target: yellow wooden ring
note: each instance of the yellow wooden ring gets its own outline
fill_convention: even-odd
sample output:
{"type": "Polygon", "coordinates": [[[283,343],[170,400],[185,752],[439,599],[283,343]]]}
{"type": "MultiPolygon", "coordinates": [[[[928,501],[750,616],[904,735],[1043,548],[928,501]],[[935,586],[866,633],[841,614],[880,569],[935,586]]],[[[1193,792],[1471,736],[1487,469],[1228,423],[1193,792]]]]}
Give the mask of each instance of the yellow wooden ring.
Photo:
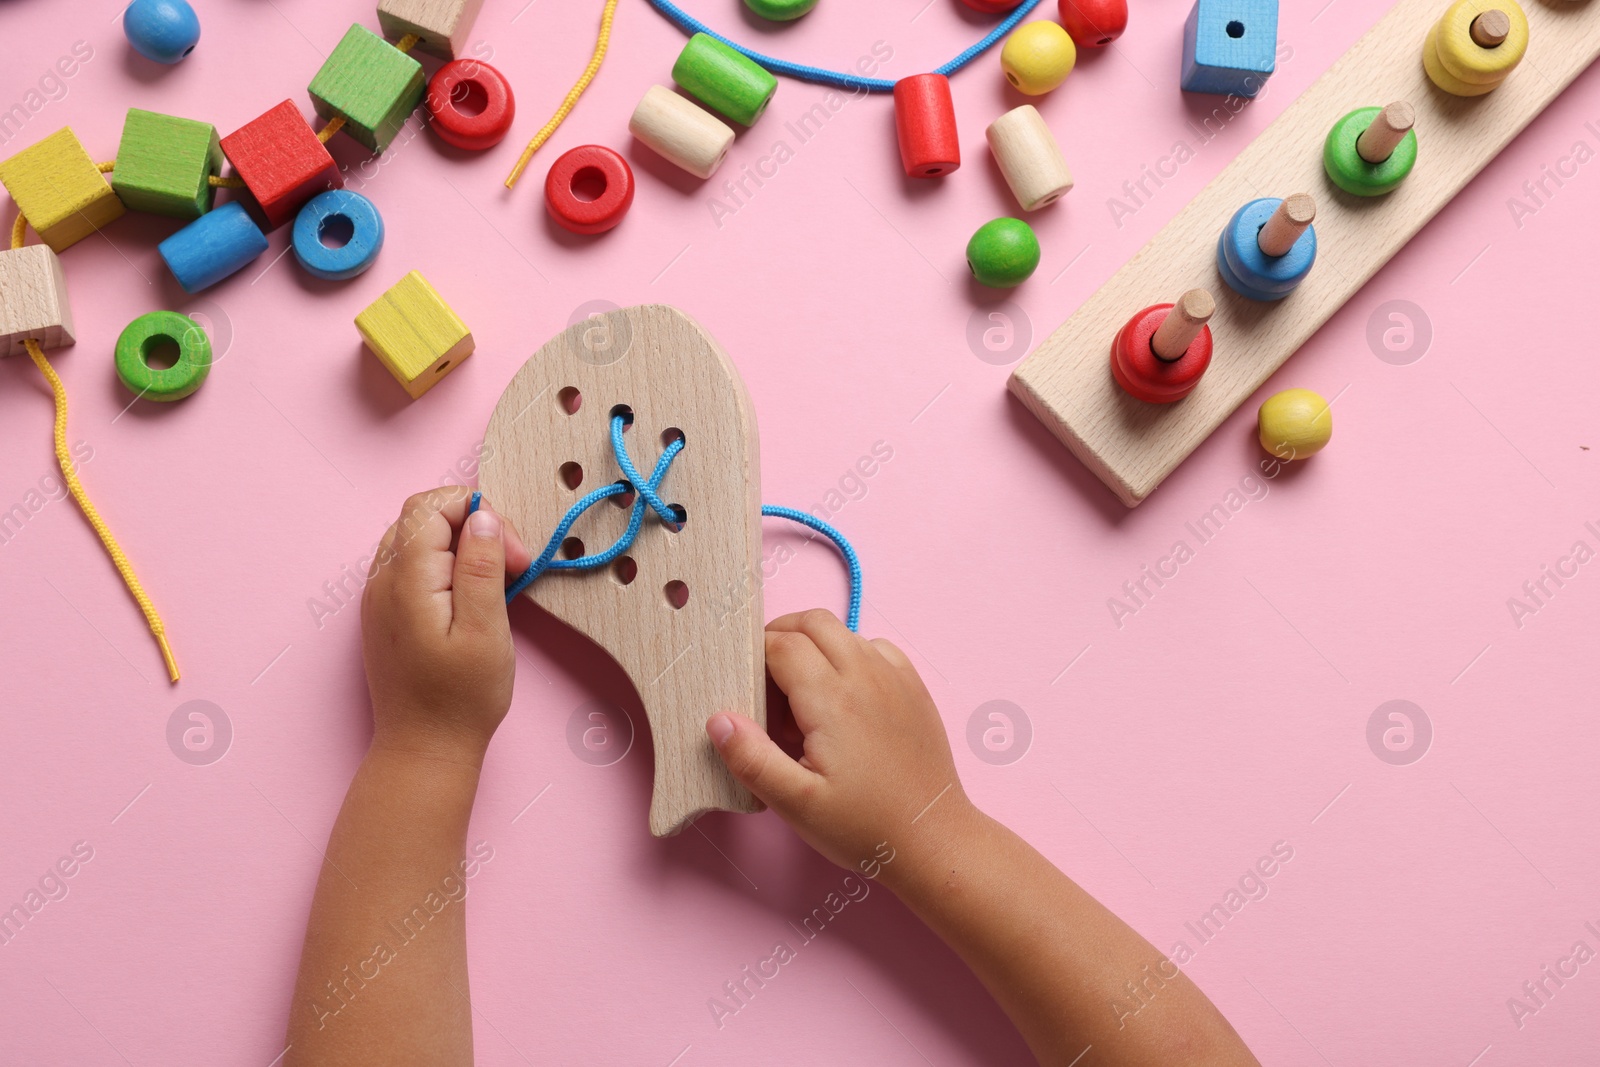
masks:
{"type": "Polygon", "coordinates": [[[1436,46],[1440,63],[1459,81],[1480,85],[1499,85],[1524,58],[1529,42],[1529,28],[1525,14],[1515,0],[1456,0],[1440,20],[1436,46]],[[1509,17],[1510,33],[1498,47],[1484,49],[1471,38],[1471,25],[1480,14],[1496,9],[1504,11],[1509,17]]]}
{"type": "Polygon", "coordinates": [[[1423,56],[1423,64],[1428,77],[1440,89],[1455,96],[1472,97],[1486,94],[1497,88],[1499,83],[1483,85],[1464,82],[1454,76],[1441,63],[1437,46],[1438,25],[1429,27],[1425,40],[1423,56]]]}

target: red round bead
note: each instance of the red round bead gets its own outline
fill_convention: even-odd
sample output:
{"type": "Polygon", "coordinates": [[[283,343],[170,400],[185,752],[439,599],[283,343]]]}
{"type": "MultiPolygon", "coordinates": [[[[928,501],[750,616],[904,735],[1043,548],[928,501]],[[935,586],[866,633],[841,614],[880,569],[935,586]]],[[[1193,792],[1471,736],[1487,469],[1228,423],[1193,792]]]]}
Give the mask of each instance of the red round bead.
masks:
{"type": "Polygon", "coordinates": [[[960,167],[960,150],[949,80],[941,74],[929,73],[904,78],[896,82],[893,90],[897,136],[905,174],[915,178],[937,177],[954,171],[960,167]]]}
{"type": "Polygon", "coordinates": [[[619,223],[630,207],[634,196],[634,176],[626,160],[612,149],[597,145],[586,145],[572,149],[558,158],[549,171],[545,185],[545,196],[548,210],[555,221],[567,230],[582,234],[597,234],[610,230],[619,223]],[[592,199],[582,199],[577,191],[581,186],[595,193],[592,199]]]}
{"type": "Polygon", "coordinates": [[[435,130],[442,140],[458,148],[469,150],[484,150],[500,142],[509,130],[515,114],[515,101],[510,85],[502,74],[493,67],[474,59],[458,59],[442,65],[430,80],[425,102],[435,130]],[[461,111],[461,104],[473,103],[481,97],[483,109],[475,115],[461,111]]]}
{"type": "Polygon", "coordinates": [[[1112,344],[1111,365],[1114,377],[1126,392],[1140,400],[1152,403],[1170,403],[1181,399],[1194,389],[1207,369],[1212,358],[1213,342],[1209,326],[1204,327],[1180,359],[1169,362],[1156,357],[1152,344],[1154,335],[1174,305],[1167,303],[1152,306],[1139,312],[1120,330],[1112,344]]]}
{"type": "Polygon", "coordinates": [[[985,13],[1001,13],[1009,11],[1019,6],[1022,0],[962,0],[970,8],[985,13]]]}
{"type": "Polygon", "coordinates": [[[1105,46],[1121,36],[1127,25],[1129,14],[1127,0],[1059,0],[1058,6],[1060,22],[1079,48],[1097,48],[1105,46]]]}

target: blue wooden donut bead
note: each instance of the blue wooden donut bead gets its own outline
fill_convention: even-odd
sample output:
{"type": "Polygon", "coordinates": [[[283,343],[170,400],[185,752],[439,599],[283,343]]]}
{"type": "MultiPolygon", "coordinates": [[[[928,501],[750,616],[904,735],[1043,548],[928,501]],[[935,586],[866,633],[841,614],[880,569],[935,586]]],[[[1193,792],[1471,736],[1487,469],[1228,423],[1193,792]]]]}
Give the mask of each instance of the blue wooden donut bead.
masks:
{"type": "Polygon", "coordinates": [[[200,37],[200,24],[194,9],[184,0],[134,0],[125,10],[123,20],[124,31],[132,47],[147,59],[164,64],[176,64],[192,52],[200,37]]]}
{"type": "Polygon", "coordinates": [[[381,216],[373,202],[355,191],[339,189],[326,191],[309,200],[298,213],[293,229],[292,244],[295,255],[303,268],[316,277],[332,280],[342,280],[357,276],[372,266],[383,244],[384,228],[381,216]],[[350,224],[352,233],[342,247],[330,247],[322,241],[324,227],[333,219],[344,219],[350,224]]]}
{"type": "Polygon", "coordinates": [[[238,201],[230,201],[217,207],[179,230],[158,245],[159,252],[184,290],[189,293],[198,292],[232,275],[268,249],[268,240],[238,201]]]}
{"type": "Polygon", "coordinates": [[[1282,300],[1307,276],[1316,258],[1317,244],[1314,226],[1308,227],[1288,253],[1279,257],[1269,257],[1259,248],[1259,232],[1281,204],[1280,198],[1263,198],[1248,202],[1235,214],[1219,238],[1217,259],[1219,272],[1230,287],[1243,296],[1260,301],[1282,300]]]}

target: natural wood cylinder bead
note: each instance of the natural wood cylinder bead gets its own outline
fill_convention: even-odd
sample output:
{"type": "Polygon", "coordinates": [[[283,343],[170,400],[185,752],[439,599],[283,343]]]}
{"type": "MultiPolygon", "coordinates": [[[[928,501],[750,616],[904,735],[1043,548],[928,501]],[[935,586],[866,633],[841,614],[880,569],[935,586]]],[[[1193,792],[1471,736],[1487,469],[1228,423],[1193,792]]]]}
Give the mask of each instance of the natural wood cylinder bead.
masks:
{"type": "Polygon", "coordinates": [[[952,97],[948,79],[941,74],[927,73],[904,78],[896,82],[893,91],[897,137],[905,173],[912,178],[938,177],[954,171],[960,167],[960,151],[952,97]]]}
{"type": "Polygon", "coordinates": [[[1380,164],[1389,159],[1398,145],[1414,127],[1416,116],[1414,107],[1407,101],[1397,101],[1386,105],[1357,140],[1357,150],[1362,159],[1371,164],[1380,164]]]}
{"type": "Polygon", "coordinates": [[[734,131],[727,125],[690,101],[660,85],[653,85],[645,93],[630,118],[629,129],[633,136],[670,162],[698,178],[707,179],[720,167],[734,141],[734,131]]]}
{"type": "Polygon", "coordinates": [[[1019,205],[1024,211],[1033,211],[1053,204],[1074,187],[1073,179],[1054,135],[1034,105],[1023,105],[1004,114],[989,125],[986,132],[987,141],[999,167],[1019,205]]]}
{"type": "Polygon", "coordinates": [[[1314,198],[1308,194],[1298,193],[1284,199],[1260,230],[1258,240],[1261,252],[1267,256],[1280,257],[1288,253],[1316,218],[1316,207],[1314,198]]]}
{"type": "Polygon", "coordinates": [[[1157,357],[1170,362],[1182,358],[1214,314],[1216,309],[1214,298],[1205,289],[1194,289],[1185,293],[1167,315],[1151,340],[1151,346],[1157,357]]]}

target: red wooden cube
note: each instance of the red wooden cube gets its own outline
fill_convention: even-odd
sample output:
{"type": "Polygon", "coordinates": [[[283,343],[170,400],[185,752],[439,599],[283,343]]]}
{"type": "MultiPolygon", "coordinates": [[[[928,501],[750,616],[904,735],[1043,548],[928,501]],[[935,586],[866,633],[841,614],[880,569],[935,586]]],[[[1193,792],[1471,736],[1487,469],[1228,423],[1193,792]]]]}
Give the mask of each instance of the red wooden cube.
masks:
{"type": "Polygon", "coordinates": [[[292,219],[307,200],[324,190],[343,187],[343,178],[338,166],[291,100],[286,100],[220,141],[222,150],[259,205],[269,231],[292,219]]]}

